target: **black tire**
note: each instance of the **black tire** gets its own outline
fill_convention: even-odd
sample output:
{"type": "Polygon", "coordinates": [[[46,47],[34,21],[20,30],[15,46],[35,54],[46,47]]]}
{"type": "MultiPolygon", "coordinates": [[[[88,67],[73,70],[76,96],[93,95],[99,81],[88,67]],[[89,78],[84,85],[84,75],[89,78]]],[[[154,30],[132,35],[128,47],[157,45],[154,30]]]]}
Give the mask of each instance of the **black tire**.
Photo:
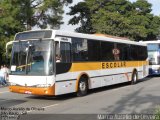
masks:
{"type": "Polygon", "coordinates": [[[136,71],[134,71],[132,75],[131,85],[133,85],[137,83],[138,77],[138,76],[136,71]]]}
{"type": "Polygon", "coordinates": [[[83,78],[80,79],[78,85],[78,87],[77,96],[80,97],[87,95],[88,91],[88,79],[83,77],[83,78]]]}

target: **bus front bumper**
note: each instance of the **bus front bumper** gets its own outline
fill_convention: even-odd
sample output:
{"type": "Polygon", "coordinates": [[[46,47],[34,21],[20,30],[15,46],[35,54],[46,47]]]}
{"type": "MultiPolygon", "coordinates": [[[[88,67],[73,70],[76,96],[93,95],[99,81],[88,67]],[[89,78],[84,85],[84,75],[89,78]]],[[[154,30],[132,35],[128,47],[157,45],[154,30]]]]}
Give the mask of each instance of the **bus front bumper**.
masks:
{"type": "Polygon", "coordinates": [[[40,95],[54,96],[55,94],[55,85],[53,85],[53,86],[45,88],[35,87],[20,86],[9,86],[10,93],[11,92],[12,92],[24,94],[40,95]]]}
{"type": "Polygon", "coordinates": [[[160,68],[155,69],[149,68],[149,75],[160,75],[160,68]]]}

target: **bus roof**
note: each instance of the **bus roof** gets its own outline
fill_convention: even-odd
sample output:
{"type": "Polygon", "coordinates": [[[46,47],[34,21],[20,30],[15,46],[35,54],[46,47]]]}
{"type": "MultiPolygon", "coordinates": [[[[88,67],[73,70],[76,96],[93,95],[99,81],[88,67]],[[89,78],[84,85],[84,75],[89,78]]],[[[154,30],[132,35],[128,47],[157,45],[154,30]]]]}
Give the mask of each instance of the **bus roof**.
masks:
{"type": "Polygon", "coordinates": [[[147,44],[143,43],[132,41],[129,39],[124,38],[120,37],[117,37],[115,36],[116,37],[104,35],[103,37],[103,35],[89,34],[80,33],[72,32],[58,30],[54,30],[55,34],[56,35],[70,37],[75,37],[87,39],[98,40],[105,41],[116,42],[121,43],[132,44],[146,46],[146,45],[147,44]]]}
{"type": "Polygon", "coordinates": [[[122,37],[114,36],[106,34],[102,34],[96,33],[97,34],[93,34],[97,36],[102,36],[112,38],[114,38],[126,40],[131,40],[128,38],[122,37]]]}
{"type": "Polygon", "coordinates": [[[142,43],[146,43],[147,44],[152,43],[156,43],[154,44],[159,43],[160,43],[160,40],[153,40],[151,41],[139,41],[142,43]]]}
{"type": "Polygon", "coordinates": [[[46,29],[42,30],[35,30],[20,32],[16,34],[16,36],[23,33],[35,32],[38,31],[36,32],[41,31],[52,31],[52,38],[55,38],[55,36],[59,36],[70,37],[75,37],[87,39],[97,40],[106,41],[115,42],[128,44],[132,44],[146,46],[146,44],[142,42],[138,42],[132,41],[129,39],[121,37],[112,36],[108,35],[96,34],[89,34],[79,33],[66,31],[58,30],[49,29],[46,29]]]}

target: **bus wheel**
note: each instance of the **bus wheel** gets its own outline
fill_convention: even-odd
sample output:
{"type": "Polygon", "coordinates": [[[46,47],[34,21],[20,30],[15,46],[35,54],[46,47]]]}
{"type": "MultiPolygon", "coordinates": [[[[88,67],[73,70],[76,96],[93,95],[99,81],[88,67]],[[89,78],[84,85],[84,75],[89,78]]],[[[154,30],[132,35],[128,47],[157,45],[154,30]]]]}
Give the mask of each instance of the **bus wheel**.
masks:
{"type": "Polygon", "coordinates": [[[132,75],[131,85],[132,83],[132,85],[136,84],[138,79],[137,72],[135,70],[132,75]]]}
{"type": "Polygon", "coordinates": [[[82,96],[85,96],[87,94],[88,90],[88,82],[87,78],[83,77],[82,77],[79,82],[78,84],[78,88],[77,95],[78,97],[82,96]]]}

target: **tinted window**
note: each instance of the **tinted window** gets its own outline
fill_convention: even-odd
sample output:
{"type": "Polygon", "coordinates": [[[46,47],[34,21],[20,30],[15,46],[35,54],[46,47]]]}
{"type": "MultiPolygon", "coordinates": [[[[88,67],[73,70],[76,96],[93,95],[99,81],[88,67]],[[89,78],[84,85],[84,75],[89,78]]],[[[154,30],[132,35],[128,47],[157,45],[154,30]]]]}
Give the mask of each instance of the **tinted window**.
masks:
{"type": "Polygon", "coordinates": [[[131,60],[143,60],[147,59],[147,55],[148,57],[147,52],[147,47],[145,46],[131,45],[130,50],[130,56],[131,60]]]}
{"type": "Polygon", "coordinates": [[[100,53],[100,41],[88,40],[88,60],[91,61],[99,61],[100,59],[101,54],[100,53]]]}
{"type": "Polygon", "coordinates": [[[101,42],[101,60],[104,61],[110,61],[114,60],[114,56],[112,52],[112,51],[114,48],[114,43],[108,42],[101,42]]]}
{"type": "Polygon", "coordinates": [[[146,60],[148,56],[147,53],[147,47],[143,46],[139,46],[138,53],[139,53],[138,56],[139,60],[146,60]]]}
{"type": "Polygon", "coordinates": [[[60,55],[61,59],[60,57],[61,61],[61,62],[66,63],[72,62],[71,61],[71,50],[70,43],[61,42],[60,51],[60,55]]]}
{"type": "Polygon", "coordinates": [[[72,51],[73,61],[88,61],[88,47],[87,40],[79,38],[72,38],[72,51]]]}
{"type": "Polygon", "coordinates": [[[131,45],[130,48],[130,60],[138,60],[138,46],[134,45],[131,45]]]}
{"type": "Polygon", "coordinates": [[[129,58],[129,45],[120,43],[117,43],[116,46],[119,51],[120,51],[119,54],[119,60],[128,60],[129,58]]]}

